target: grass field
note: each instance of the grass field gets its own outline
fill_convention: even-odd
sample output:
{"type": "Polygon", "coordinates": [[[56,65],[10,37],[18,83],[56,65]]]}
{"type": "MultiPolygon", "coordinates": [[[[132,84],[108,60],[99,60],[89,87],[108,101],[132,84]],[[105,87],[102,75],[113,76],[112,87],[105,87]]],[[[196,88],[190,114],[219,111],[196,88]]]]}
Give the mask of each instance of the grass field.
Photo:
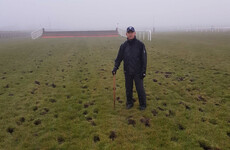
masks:
{"type": "Polygon", "coordinates": [[[125,86],[122,62],[116,76],[117,89],[116,94],[117,98],[115,111],[113,107],[113,79],[111,71],[120,45],[126,38],[117,37],[105,38],[101,37],[95,38],[74,38],[0,41],[0,149],[117,149],[122,150],[147,149],[151,150],[166,149],[195,149],[200,150],[205,149],[217,149],[226,150],[230,148],[230,33],[158,33],[153,36],[152,42],[144,41],[148,55],[147,70],[147,75],[144,80],[147,97],[147,107],[145,111],[140,111],[135,86],[134,91],[135,107],[129,110],[125,110],[125,86]]]}

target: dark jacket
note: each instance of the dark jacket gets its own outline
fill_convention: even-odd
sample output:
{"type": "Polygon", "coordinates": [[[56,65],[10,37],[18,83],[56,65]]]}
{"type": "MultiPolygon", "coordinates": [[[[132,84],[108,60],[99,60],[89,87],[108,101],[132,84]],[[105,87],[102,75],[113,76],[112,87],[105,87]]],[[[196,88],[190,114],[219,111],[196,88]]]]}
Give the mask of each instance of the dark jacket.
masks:
{"type": "Polygon", "coordinates": [[[117,56],[115,60],[115,64],[114,69],[119,69],[120,64],[123,59],[124,62],[124,66],[123,64],[124,72],[125,73],[132,74],[137,74],[146,73],[147,59],[147,54],[144,43],[137,39],[136,40],[136,35],[135,38],[131,40],[128,40],[128,39],[123,43],[121,45],[117,56]]]}

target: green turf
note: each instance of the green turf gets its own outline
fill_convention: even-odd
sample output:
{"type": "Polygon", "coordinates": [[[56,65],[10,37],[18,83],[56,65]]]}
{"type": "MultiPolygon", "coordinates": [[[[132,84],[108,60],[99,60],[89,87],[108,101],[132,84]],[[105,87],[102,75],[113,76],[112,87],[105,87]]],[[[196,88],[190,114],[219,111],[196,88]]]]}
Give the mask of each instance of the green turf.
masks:
{"type": "Polygon", "coordinates": [[[116,110],[113,109],[113,79],[111,71],[120,45],[125,39],[120,37],[110,38],[79,38],[24,40],[0,41],[0,149],[104,149],[123,149],[127,150],[142,149],[230,149],[230,33],[159,33],[153,35],[152,42],[145,41],[148,58],[147,67],[147,75],[144,80],[147,97],[147,110],[139,111],[137,94],[134,85],[134,97],[136,101],[133,109],[125,110],[125,83],[122,63],[117,73],[116,78],[117,87],[116,96],[120,98],[116,103],[116,110]]]}

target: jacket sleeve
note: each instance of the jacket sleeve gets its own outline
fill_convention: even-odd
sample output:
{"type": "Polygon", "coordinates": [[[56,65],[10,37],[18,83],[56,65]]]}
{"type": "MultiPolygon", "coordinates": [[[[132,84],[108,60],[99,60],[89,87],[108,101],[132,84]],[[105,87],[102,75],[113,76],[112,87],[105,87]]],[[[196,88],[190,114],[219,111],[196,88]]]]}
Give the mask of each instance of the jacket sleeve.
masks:
{"type": "Polygon", "coordinates": [[[124,55],[123,50],[124,52],[124,47],[122,43],[121,46],[120,46],[118,54],[115,60],[114,70],[115,68],[116,70],[119,69],[120,64],[123,59],[124,55]]]}
{"type": "Polygon", "coordinates": [[[142,73],[146,73],[147,63],[147,54],[146,49],[144,44],[143,43],[142,50],[142,56],[141,54],[142,59],[141,57],[142,63],[142,73]]]}

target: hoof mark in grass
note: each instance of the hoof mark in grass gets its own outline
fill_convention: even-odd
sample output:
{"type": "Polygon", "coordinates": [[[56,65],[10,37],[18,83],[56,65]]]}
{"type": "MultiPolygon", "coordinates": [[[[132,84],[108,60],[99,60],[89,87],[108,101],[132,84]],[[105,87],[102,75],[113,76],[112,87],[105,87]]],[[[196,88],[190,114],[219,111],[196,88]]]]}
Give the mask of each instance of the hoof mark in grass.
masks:
{"type": "Polygon", "coordinates": [[[41,121],[42,120],[38,119],[34,121],[34,124],[37,125],[41,124],[41,121]]]}
{"type": "Polygon", "coordinates": [[[100,141],[100,140],[99,136],[95,135],[94,137],[94,141],[95,143],[100,141]]]}
{"type": "Polygon", "coordinates": [[[56,86],[53,82],[51,85],[51,87],[56,88],[56,86]]]}
{"type": "Polygon", "coordinates": [[[92,117],[86,117],[87,122],[88,121],[92,120],[92,117]]]}
{"type": "Polygon", "coordinates": [[[94,126],[96,126],[96,123],[93,121],[91,121],[91,125],[94,126]]]}
{"type": "Polygon", "coordinates": [[[166,113],[166,117],[175,116],[175,112],[174,112],[171,110],[170,109],[167,115],[166,113]]]}
{"type": "Polygon", "coordinates": [[[206,102],[206,100],[203,96],[199,95],[198,94],[197,100],[200,101],[206,102]]]}
{"type": "Polygon", "coordinates": [[[227,131],[227,136],[229,136],[230,138],[230,130],[228,133],[227,131]]]}
{"type": "Polygon", "coordinates": [[[179,131],[180,130],[184,130],[185,128],[182,124],[178,124],[179,131]]]}
{"type": "Polygon", "coordinates": [[[109,138],[113,140],[118,136],[116,134],[115,131],[110,131],[110,133],[109,138]]]}
{"type": "Polygon", "coordinates": [[[88,108],[89,106],[88,102],[87,104],[86,102],[84,105],[84,108],[88,108]]]}
{"type": "Polygon", "coordinates": [[[40,115],[44,115],[48,113],[49,111],[49,109],[48,108],[44,108],[42,112],[41,111],[40,115]]]}
{"type": "Polygon", "coordinates": [[[158,113],[156,109],[154,109],[151,111],[154,116],[156,116],[158,113]]]}
{"type": "Polygon", "coordinates": [[[10,127],[8,127],[7,130],[8,133],[12,134],[14,132],[14,128],[10,127]]]}
{"type": "Polygon", "coordinates": [[[215,147],[211,147],[210,145],[203,141],[198,141],[199,144],[201,148],[203,148],[205,150],[220,150],[220,149],[215,147]]]}
{"type": "Polygon", "coordinates": [[[153,79],[153,82],[157,82],[157,79],[153,79]]]}
{"type": "Polygon", "coordinates": [[[88,113],[86,109],[83,113],[85,115],[89,114],[88,113]]]}
{"type": "Polygon", "coordinates": [[[178,141],[178,138],[174,136],[173,137],[172,136],[170,140],[176,142],[178,141]]]}
{"type": "Polygon", "coordinates": [[[38,85],[40,85],[40,82],[38,81],[33,82],[38,85]]]}
{"type": "Polygon", "coordinates": [[[39,108],[36,106],[35,106],[33,107],[33,111],[35,111],[39,108]]]}
{"type": "Polygon", "coordinates": [[[209,119],[209,122],[214,125],[218,124],[217,123],[217,120],[215,119],[209,119]]]}
{"type": "Polygon", "coordinates": [[[56,101],[56,100],[52,98],[53,99],[48,100],[52,103],[55,103],[56,101]]]}
{"type": "Polygon", "coordinates": [[[66,141],[65,140],[62,136],[61,137],[60,135],[57,139],[58,143],[61,144],[66,141]]]}
{"type": "Polygon", "coordinates": [[[4,88],[9,88],[9,84],[8,83],[5,87],[4,85],[4,88]]]}
{"type": "Polygon", "coordinates": [[[164,111],[164,109],[160,107],[157,107],[159,110],[164,111]]]}
{"type": "Polygon", "coordinates": [[[149,120],[151,119],[144,117],[143,116],[140,120],[141,123],[145,124],[145,126],[150,127],[150,123],[149,120]]]}
{"type": "Polygon", "coordinates": [[[132,125],[135,126],[136,125],[136,121],[130,118],[129,120],[128,118],[128,125],[132,125]]]}

